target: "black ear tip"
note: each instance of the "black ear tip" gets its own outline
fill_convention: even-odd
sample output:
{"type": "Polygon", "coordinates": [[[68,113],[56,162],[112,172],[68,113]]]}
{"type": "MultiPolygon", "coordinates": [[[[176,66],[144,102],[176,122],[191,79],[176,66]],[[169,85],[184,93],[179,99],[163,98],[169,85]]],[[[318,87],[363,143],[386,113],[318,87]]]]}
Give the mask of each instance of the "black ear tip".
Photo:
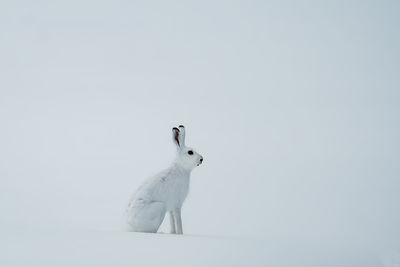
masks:
{"type": "Polygon", "coordinates": [[[183,125],[179,125],[179,128],[184,128],[184,126],[183,125]]]}
{"type": "Polygon", "coordinates": [[[175,130],[179,132],[179,129],[175,127],[173,127],[173,130],[175,130]]]}

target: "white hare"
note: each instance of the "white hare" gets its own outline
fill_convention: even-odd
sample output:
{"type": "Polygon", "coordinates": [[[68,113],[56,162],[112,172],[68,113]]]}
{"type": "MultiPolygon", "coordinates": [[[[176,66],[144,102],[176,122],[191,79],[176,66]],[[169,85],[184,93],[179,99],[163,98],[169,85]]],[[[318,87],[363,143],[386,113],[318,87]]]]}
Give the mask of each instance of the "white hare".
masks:
{"type": "Polygon", "coordinates": [[[127,221],[129,230],[137,232],[147,232],[156,233],[165,216],[166,212],[169,212],[171,228],[171,233],[183,234],[181,214],[181,207],[188,193],[191,172],[195,167],[200,165],[203,161],[203,157],[192,149],[185,146],[185,127],[180,124],[179,129],[174,127],[172,130],[172,138],[177,148],[177,155],[171,166],[165,170],[147,180],[137,191],[133,196],[127,208],[127,221]]]}

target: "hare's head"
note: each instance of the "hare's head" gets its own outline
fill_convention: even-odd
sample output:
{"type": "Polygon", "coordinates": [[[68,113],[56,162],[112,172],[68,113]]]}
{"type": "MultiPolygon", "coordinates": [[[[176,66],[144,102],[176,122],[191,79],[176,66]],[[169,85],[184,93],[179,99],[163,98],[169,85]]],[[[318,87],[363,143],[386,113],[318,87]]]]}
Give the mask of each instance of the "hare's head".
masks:
{"type": "Polygon", "coordinates": [[[185,142],[185,129],[183,125],[180,125],[177,129],[175,126],[172,130],[172,138],[177,148],[177,155],[176,162],[183,167],[190,170],[203,163],[203,157],[192,148],[188,147],[186,147],[185,142]]]}

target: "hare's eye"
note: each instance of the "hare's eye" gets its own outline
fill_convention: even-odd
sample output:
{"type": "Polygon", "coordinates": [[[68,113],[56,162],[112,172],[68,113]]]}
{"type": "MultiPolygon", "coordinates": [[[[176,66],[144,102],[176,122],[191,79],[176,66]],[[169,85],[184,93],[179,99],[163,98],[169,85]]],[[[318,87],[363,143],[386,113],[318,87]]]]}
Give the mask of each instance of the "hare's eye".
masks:
{"type": "Polygon", "coordinates": [[[193,155],[193,151],[191,150],[189,150],[188,153],[189,155],[193,155]]]}

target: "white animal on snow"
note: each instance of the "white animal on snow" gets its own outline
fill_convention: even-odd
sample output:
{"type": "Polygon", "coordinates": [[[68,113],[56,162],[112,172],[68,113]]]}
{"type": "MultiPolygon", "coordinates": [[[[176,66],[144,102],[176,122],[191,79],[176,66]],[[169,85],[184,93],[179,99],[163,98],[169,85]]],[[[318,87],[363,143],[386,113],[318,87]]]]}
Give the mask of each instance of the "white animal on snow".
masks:
{"type": "Polygon", "coordinates": [[[177,155],[171,166],[165,170],[147,180],[137,191],[133,196],[127,208],[127,217],[128,229],[131,231],[156,233],[165,216],[166,212],[169,212],[171,228],[171,233],[183,234],[181,214],[181,207],[188,193],[191,171],[202,163],[203,157],[191,148],[185,146],[185,128],[181,124],[177,129],[175,126],[172,130],[172,138],[177,148],[177,155]]]}

